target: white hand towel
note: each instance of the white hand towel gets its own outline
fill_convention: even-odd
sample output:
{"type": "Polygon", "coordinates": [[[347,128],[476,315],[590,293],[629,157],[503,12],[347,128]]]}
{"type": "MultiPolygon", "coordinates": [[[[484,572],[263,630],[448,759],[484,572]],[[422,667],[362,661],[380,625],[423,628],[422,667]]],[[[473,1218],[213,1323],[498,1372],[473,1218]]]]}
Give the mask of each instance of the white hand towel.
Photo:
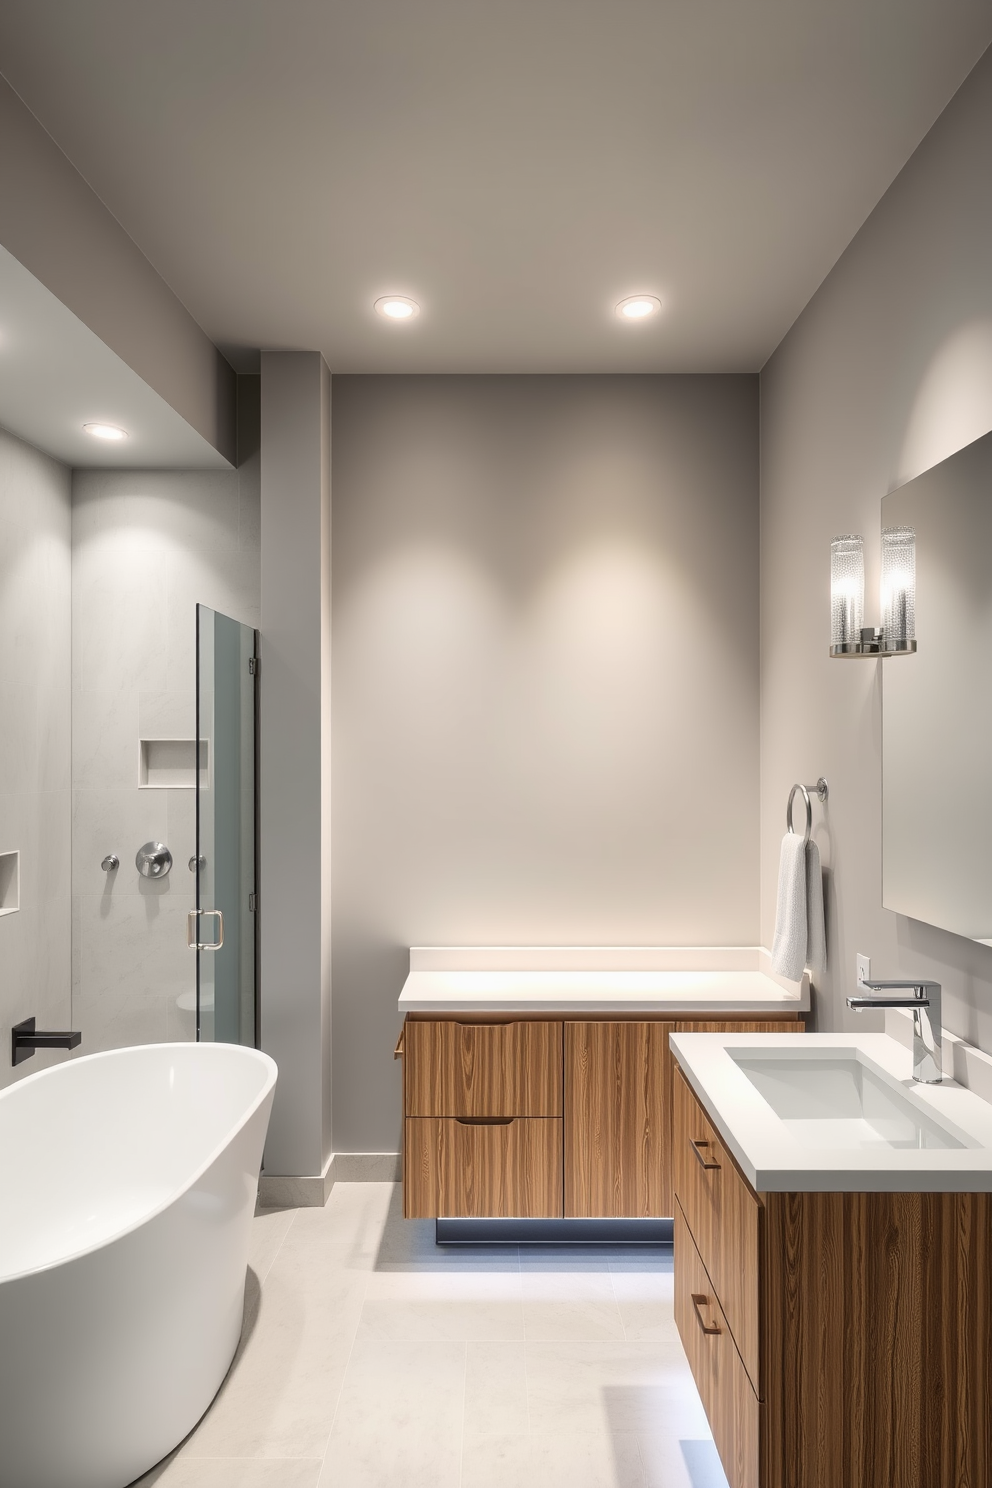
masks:
{"type": "Polygon", "coordinates": [[[806,963],[815,978],[824,974],[826,957],[822,874],[819,851],[816,843],[812,840],[807,844],[806,855],[807,950],[806,963]]]}
{"type": "Polygon", "coordinates": [[[788,831],[782,840],[780,860],[775,930],[771,954],[774,971],[789,980],[800,981],[806,965],[808,936],[807,915],[807,875],[806,856],[803,837],[788,831]]]}

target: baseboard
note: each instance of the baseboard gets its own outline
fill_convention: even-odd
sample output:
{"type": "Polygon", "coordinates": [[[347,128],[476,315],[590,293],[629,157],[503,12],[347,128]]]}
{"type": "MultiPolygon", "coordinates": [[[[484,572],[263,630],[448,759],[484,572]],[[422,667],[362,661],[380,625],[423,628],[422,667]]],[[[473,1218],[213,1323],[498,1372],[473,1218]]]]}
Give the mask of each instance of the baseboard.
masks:
{"type": "Polygon", "coordinates": [[[303,1176],[270,1174],[263,1171],[259,1178],[258,1199],[259,1206],[265,1208],[287,1208],[324,1207],[334,1182],[332,1175],[334,1157],[333,1153],[327,1160],[320,1174],[303,1176]]]}
{"type": "Polygon", "coordinates": [[[334,1154],[332,1169],[332,1182],[398,1182],[401,1178],[401,1157],[399,1153],[338,1153],[334,1154]]]}
{"type": "Polygon", "coordinates": [[[328,1158],[320,1175],[290,1176],[262,1172],[259,1182],[258,1197],[259,1206],[265,1208],[324,1207],[335,1182],[398,1182],[401,1176],[401,1158],[399,1153],[334,1153],[328,1158]]]}

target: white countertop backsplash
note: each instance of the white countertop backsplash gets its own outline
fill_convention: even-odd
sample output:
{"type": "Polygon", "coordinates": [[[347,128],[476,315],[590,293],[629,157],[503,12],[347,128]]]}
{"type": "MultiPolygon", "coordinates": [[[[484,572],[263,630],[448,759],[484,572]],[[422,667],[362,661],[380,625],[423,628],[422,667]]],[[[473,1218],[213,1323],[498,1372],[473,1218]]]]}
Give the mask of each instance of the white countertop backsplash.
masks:
{"type": "Polygon", "coordinates": [[[471,1012],[574,1013],[623,1012],[662,1013],[668,1010],[703,1017],[738,1014],[760,1016],[763,1012],[802,1014],[810,1009],[809,976],[794,984],[772,974],[767,951],[756,947],[414,947],[410,951],[410,971],[399,998],[400,1012],[442,1013],[471,1012]]]}

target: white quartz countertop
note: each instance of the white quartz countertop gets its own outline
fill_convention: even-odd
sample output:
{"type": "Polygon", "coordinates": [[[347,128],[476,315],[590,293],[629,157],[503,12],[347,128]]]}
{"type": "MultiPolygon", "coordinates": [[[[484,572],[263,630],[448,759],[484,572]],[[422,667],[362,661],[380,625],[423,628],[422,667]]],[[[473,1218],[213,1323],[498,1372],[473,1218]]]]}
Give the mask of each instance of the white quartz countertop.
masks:
{"type": "Polygon", "coordinates": [[[453,1014],[459,1012],[583,1013],[616,1012],[663,1013],[668,1010],[702,1018],[738,1014],[754,1017],[766,1013],[799,1015],[809,1009],[809,982],[785,985],[757,970],[453,969],[415,969],[410,971],[398,1000],[400,1012],[453,1014]]]}
{"type": "MultiPolygon", "coordinates": [[[[948,1077],[935,1086],[913,1081],[911,1051],[888,1034],[672,1034],[671,1045],[679,1065],[724,1142],[754,1189],[759,1192],[821,1191],[958,1192],[992,1192],[992,1103],[948,1077]],[[739,1058],[756,1060],[749,1052],[773,1047],[777,1055],[793,1060],[855,1059],[900,1100],[908,1101],[924,1126],[937,1126],[961,1146],[905,1146],[884,1140],[885,1123],[879,1122],[880,1139],[851,1146],[843,1129],[853,1123],[834,1122],[840,1136],[832,1146],[831,1122],[821,1122],[813,1137],[813,1124],[780,1118],[740,1065],[739,1058]]],[[[802,1089],[801,1069],[795,1087],[802,1089]]]]}

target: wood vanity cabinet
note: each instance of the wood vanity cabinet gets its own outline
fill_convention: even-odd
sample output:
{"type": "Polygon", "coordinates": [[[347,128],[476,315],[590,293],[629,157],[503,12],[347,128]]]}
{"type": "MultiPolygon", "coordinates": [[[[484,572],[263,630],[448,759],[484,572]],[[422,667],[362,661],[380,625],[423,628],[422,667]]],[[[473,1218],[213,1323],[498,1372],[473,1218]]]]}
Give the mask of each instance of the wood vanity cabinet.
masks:
{"type": "Polygon", "coordinates": [[[679,1069],[673,1080],[673,1166],[675,1190],[675,1317],[731,1488],[975,1488],[992,1483],[992,1196],[985,1194],[855,1193],[755,1193],[737,1167],[679,1069]]]}
{"type": "Polygon", "coordinates": [[[403,1056],[404,1116],[403,1141],[404,1209],[405,1217],[668,1217],[672,1215],[671,1144],[672,1057],[667,1037],[674,1031],[797,1032],[805,1025],[796,1018],[708,1021],[654,1018],[548,1018],[461,1014],[447,1017],[408,1014],[397,1052],[403,1056]]]}
{"type": "Polygon", "coordinates": [[[404,1217],[556,1217],[562,1214],[562,1022],[541,1020],[417,1019],[407,1017],[402,1038],[404,1098],[403,1173],[404,1217]]]}
{"type": "Polygon", "coordinates": [[[671,1114],[673,1058],[668,1041],[672,1032],[710,1032],[793,1033],[803,1031],[805,1023],[795,1018],[755,1020],[579,1020],[565,1022],[564,1093],[565,1217],[669,1217],[674,1213],[671,1174],[671,1114]]]}

